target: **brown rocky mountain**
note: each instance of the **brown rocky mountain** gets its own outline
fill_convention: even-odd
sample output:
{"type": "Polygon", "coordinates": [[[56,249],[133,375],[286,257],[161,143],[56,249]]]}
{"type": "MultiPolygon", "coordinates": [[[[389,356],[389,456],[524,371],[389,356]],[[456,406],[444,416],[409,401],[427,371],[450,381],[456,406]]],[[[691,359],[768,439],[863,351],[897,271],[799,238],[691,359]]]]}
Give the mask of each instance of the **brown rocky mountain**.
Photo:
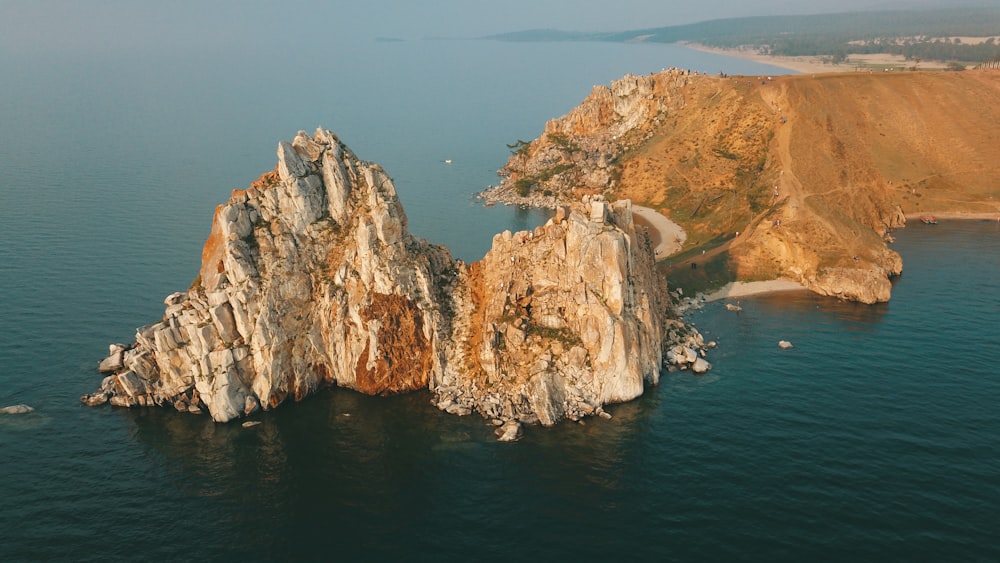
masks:
{"type": "Polygon", "coordinates": [[[1000,144],[1000,71],[823,74],[771,77],[718,77],[673,69],[646,77],[627,76],[608,87],[599,86],[571,113],[549,122],[540,138],[520,145],[503,170],[501,185],[486,195],[489,200],[545,205],[597,192],[657,209],[688,231],[683,253],[670,259],[674,274],[690,276],[688,261],[698,264],[702,283],[783,278],[797,281],[819,293],[868,303],[890,299],[890,278],[902,272],[902,259],[885,244],[891,231],[920,215],[1000,217],[1000,168],[994,166],[1000,144]]]}

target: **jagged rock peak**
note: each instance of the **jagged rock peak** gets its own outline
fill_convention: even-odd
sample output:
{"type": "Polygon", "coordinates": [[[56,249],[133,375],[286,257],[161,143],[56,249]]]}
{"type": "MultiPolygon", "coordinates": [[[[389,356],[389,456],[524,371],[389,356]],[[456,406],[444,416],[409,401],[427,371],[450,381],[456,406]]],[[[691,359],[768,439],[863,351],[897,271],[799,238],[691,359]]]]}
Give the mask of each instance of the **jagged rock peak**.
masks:
{"type": "Polygon", "coordinates": [[[391,178],[377,165],[360,160],[329,131],[319,130],[312,136],[300,132],[292,142],[279,142],[277,166],[217,208],[203,252],[199,277],[188,291],[168,295],[163,319],[138,329],[132,345],[113,345],[100,370],[109,373],[98,391],[82,398],[86,404],[161,405],[192,412],[207,410],[216,421],[227,421],[304,397],[324,386],[337,385],[376,395],[430,389],[439,407],[461,415],[474,411],[499,420],[549,424],[598,412],[604,404],[632,399],[658,380],[669,313],[664,281],[656,278],[648,235],[635,229],[629,201],[609,203],[596,196],[558,210],[551,221],[532,232],[498,234],[486,258],[470,266],[453,259],[447,249],[411,236],[391,178]]]}
{"type": "Polygon", "coordinates": [[[170,295],[162,321],[138,329],[135,344],[123,353],[122,367],[106,378],[99,392],[85,399],[92,404],[105,399],[119,405],[172,405],[180,410],[208,410],[217,422],[244,416],[258,408],[271,409],[289,398],[298,400],[325,385],[337,384],[369,393],[392,393],[424,388],[441,370],[439,293],[447,289],[447,276],[454,263],[447,250],[410,236],[392,179],[377,165],[360,160],[329,131],[319,130],[311,137],[301,132],[291,141],[278,144],[276,169],[261,176],[246,190],[235,190],[228,202],[216,209],[211,233],[204,247],[199,278],[187,292],[170,295]]]}

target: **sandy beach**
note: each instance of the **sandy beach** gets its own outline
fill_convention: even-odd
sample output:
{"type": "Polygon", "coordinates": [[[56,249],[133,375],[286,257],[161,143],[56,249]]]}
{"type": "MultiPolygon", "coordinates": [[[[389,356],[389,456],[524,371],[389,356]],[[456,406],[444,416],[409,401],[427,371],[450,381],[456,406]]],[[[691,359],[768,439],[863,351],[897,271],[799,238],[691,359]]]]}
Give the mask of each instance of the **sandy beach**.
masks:
{"type": "Polygon", "coordinates": [[[743,282],[738,281],[729,283],[717,290],[705,296],[705,301],[708,302],[731,298],[735,298],[781,291],[789,291],[804,290],[808,289],[796,282],[790,280],[778,279],[778,280],[743,282]]]}
{"type": "MultiPolygon", "coordinates": [[[[654,249],[657,259],[665,258],[681,250],[683,243],[686,239],[686,234],[681,227],[653,209],[633,204],[632,208],[634,221],[639,225],[648,227],[654,245],[654,249]]],[[[781,279],[765,281],[743,282],[732,282],[704,297],[706,302],[779,291],[806,290],[804,286],[794,281],[781,279]]]]}
{"type": "MultiPolygon", "coordinates": [[[[882,54],[851,55],[846,63],[834,64],[823,62],[822,57],[816,56],[801,56],[797,57],[764,55],[753,49],[723,49],[711,47],[695,43],[679,42],[682,46],[699,51],[722,55],[742,58],[760,63],[788,69],[807,74],[818,73],[853,72],[857,71],[858,67],[884,67],[888,69],[915,66],[914,61],[908,61],[900,55],[882,54]]],[[[945,68],[944,63],[933,61],[924,61],[919,64],[921,69],[925,70],[945,68]]]]}
{"type": "Polygon", "coordinates": [[[802,73],[822,73],[850,71],[854,69],[854,65],[824,63],[817,57],[789,57],[762,55],[755,50],[747,49],[723,49],[711,47],[695,43],[681,42],[678,44],[691,49],[716,54],[741,58],[764,64],[776,66],[796,71],[802,73]]]}
{"type": "Polygon", "coordinates": [[[636,223],[642,226],[648,227],[653,242],[656,259],[659,260],[678,252],[686,239],[686,234],[681,227],[653,209],[640,206],[632,205],[633,217],[636,223]]]}

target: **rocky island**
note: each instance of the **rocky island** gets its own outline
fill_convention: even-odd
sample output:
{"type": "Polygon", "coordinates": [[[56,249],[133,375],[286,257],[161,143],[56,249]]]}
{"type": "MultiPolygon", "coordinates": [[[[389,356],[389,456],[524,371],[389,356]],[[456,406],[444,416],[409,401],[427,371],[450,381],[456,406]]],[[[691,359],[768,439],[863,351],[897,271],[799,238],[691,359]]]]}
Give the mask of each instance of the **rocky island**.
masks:
{"type": "Polygon", "coordinates": [[[332,132],[320,130],[277,145],[277,166],[216,209],[210,236],[204,245],[200,274],[187,291],[168,295],[163,319],[137,330],[134,343],[115,345],[98,369],[108,374],[97,391],[80,398],[87,405],[164,406],[191,413],[207,412],[221,423],[302,398],[326,386],[341,386],[374,395],[429,390],[437,407],[454,414],[479,413],[501,428],[501,439],[515,439],[521,423],[552,425],[560,420],[605,414],[602,405],[634,399],[657,380],[666,363],[705,371],[701,336],[672,313],[665,282],[657,272],[649,235],[634,223],[630,201],[608,202],[596,194],[557,208],[548,223],[532,231],[498,233],[484,259],[471,265],[452,258],[447,248],[411,236],[393,181],[379,165],[360,160],[332,132]]]}

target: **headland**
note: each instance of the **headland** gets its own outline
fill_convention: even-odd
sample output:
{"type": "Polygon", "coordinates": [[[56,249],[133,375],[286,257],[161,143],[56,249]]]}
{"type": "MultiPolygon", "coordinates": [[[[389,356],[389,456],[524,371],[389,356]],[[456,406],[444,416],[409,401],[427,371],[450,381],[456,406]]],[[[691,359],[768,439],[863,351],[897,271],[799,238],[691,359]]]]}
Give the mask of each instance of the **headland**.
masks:
{"type": "Polygon", "coordinates": [[[902,258],[888,246],[892,231],[905,226],[908,218],[934,213],[941,217],[995,217],[1000,215],[1000,171],[991,164],[1000,127],[1000,72],[993,70],[946,72],[834,73],[764,77],[699,75],[679,68],[650,75],[627,76],[607,86],[597,86],[581,104],[562,117],[549,121],[539,139],[516,146],[503,171],[501,184],[484,195],[487,200],[546,207],[590,192],[610,199],[627,198],[672,220],[687,234],[680,253],[656,257],[673,282],[708,289],[728,283],[787,279],[820,294],[867,303],[888,301],[892,279],[902,273],[902,258]]]}
{"type": "Polygon", "coordinates": [[[113,344],[98,369],[107,374],[97,391],[80,398],[87,405],[161,406],[192,413],[209,413],[218,423],[243,418],[307,396],[324,387],[340,386],[375,395],[430,391],[438,408],[457,415],[478,413],[496,425],[501,440],[517,440],[522,424],[554,425],[561,420],[607,415],[602,406],[635,399],[669,366],[706,372],[702,337],[675,314],[656,268],[652,238],[634,223],[632,202],[589,195],[557,208],[548,223],[531,231],[497,233],[485,258],[471,265],[452,258],[448,250],[411,235],[392,179],[379,165],[361,160],[331,132],[321,129],[278,144],[278,165],[216,209],[210,235],[203,248],[200,274],[187,290],[168,295],[162,319],[138,329],[133,343],[113,344]]]}

